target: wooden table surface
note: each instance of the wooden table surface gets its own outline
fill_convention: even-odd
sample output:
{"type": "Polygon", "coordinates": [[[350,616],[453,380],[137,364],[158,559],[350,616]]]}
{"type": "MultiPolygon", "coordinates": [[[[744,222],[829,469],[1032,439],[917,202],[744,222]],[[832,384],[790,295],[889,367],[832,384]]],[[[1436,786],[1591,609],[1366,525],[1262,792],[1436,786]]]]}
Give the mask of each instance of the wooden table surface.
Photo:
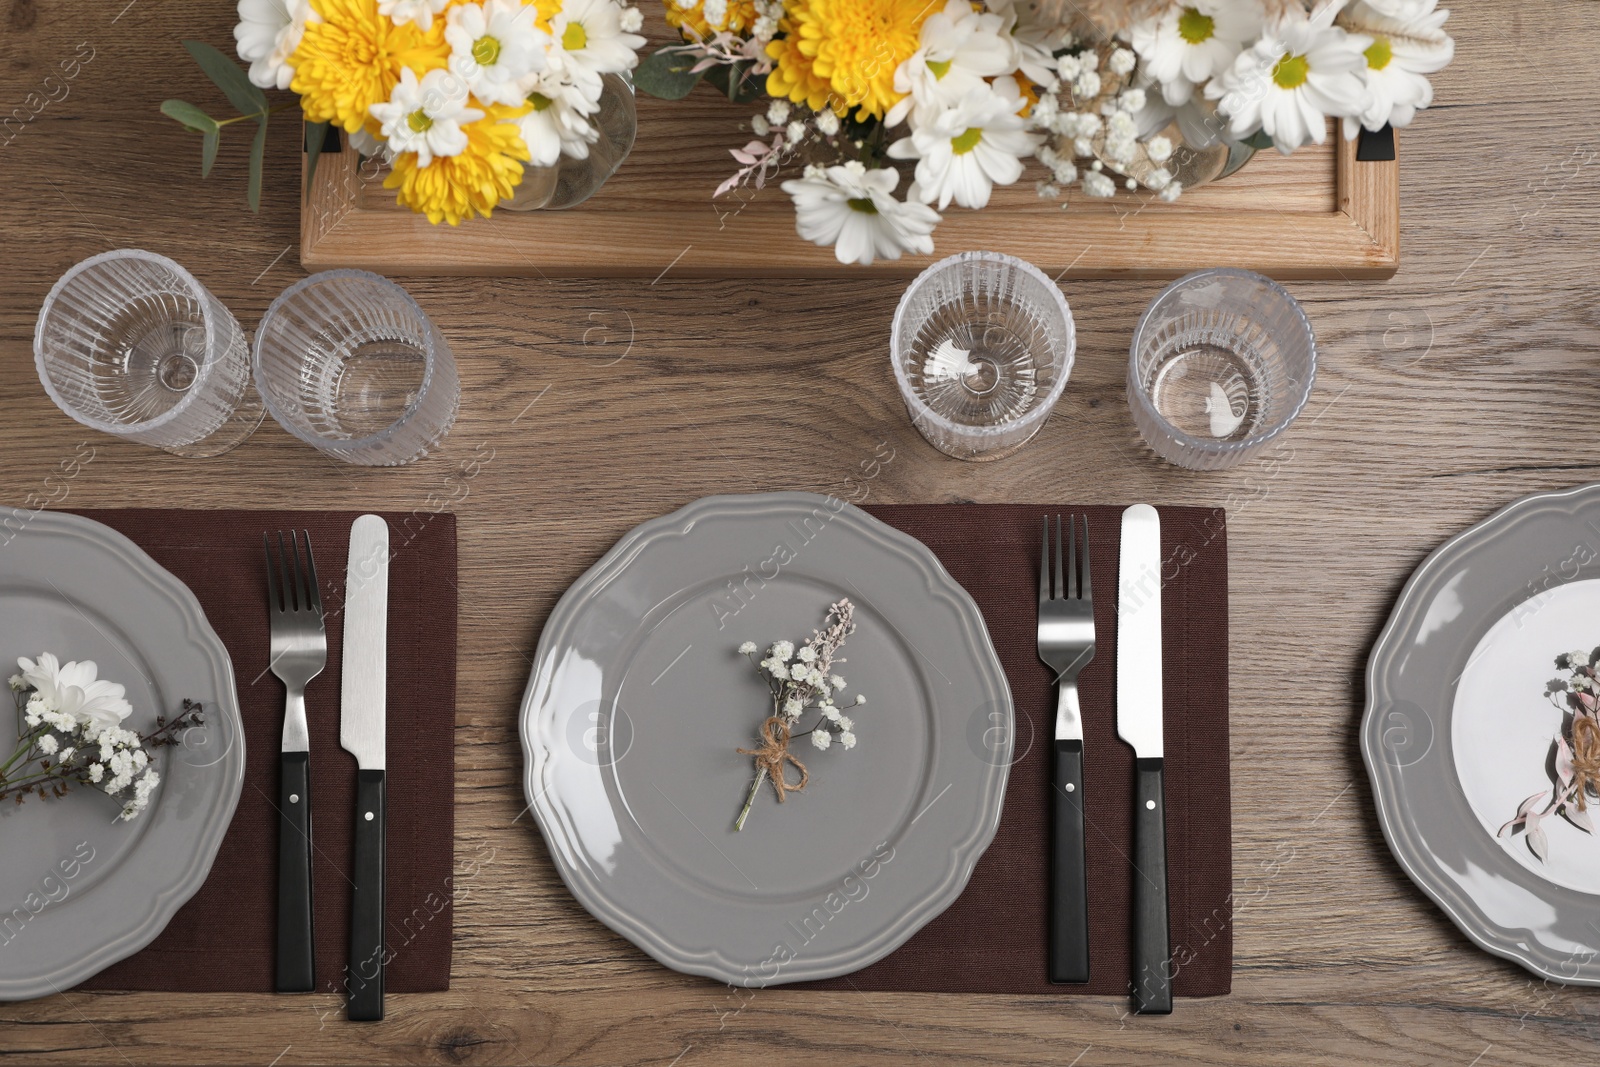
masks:
{"type": "Polygon", "coordinates": [[[1381,840],[1356,740],[1367,652],[1406,576],[1434,545],[1518,496],[1600,477],[1596,286],[1600,4],[1571,0],[1457,4],[1458,61],[1437,80],[1438,103],[1403,140],[1403,268],[1391,282],[1294,283],[1319,335],[1319,382],[1284,462],[1201,475],[1162,465],[1140,446],[1123,395],[1127,339],[1156,282],[1071,284],[1079,360],[1060,410],[1028,449],[996,465],[961,465],[926,446],[908,424],[884,357],[900,284],[857,272],[815,282],[591,281],[412,279],[407,285],[451,340],[463,373],[463,415],[440,454],[402,470],[364,470],[325,461],[270,422],[227,456],[192,462],[90,433],[54,408],[38,385],[30,355],[33,320],[50,283],[75,261],[113,247],[151,248],[187,264],[248,326],[297,277],[296,127],[274,125],[262,213],[244,208],[246,134],[232,128],[211,179],[199,180],[197,144],[155,110],[164,96],[216,101],[176,42],[189,36],[229,45],[232,4],[142,0],[4,0],[0,102],[17,115],[0,134],[0,496],[13,505],[455,509],[461,532],[456,860],[479,868],[457,899],[453,987],[447,994],[391,996],[383,1025],[346,1024],[334,997],[72,993],[0,1008],[0,1057],[32,1062],[711,1064],[1540,1064],[1592,1061],[1600,1033],[1600,992],[1552,985],[1474,948],[1400,871],[1381,840]],[[587,916],[564,891],[523,805],[515,712],[541,625],[561,591],[628,527],[709,493],[787,489],[837,490],[884,441],[894,457],[870,483],[870,501],[1163,502],[1227,506],[1232,550],[1234,859],[1239,896],[1233,995],[1180,1003],[1171,1018],[1133,1018],[1121,998],[898,995],[769,991],[744,994],[665,970],[587,916]],[[83,442],[95,459],[64,481],[57,466],[83,442]]]}

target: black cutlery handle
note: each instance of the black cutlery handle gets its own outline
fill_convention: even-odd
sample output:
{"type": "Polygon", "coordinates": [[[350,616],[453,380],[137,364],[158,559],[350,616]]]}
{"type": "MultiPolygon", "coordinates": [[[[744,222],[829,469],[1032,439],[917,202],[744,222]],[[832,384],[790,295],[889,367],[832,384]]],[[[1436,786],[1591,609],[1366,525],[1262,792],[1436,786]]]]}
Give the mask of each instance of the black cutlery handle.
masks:
{"type": "Polygon", "coordinates": [[[1083,742],[1079,740],[1056,740],[1052,789],[1052,864],[1049,951],[1049,980],[1054,983],[1083,983],[1089,980],[1088,920],[1083,805],[1083,742]]]}
{"type": "Polygon", "coordinates": [[[309,752],[283,752],[280,756],[280,787],[275,990],[279,992],[310,992],[315,989],[312,896],[312,828],[309,789],[309,752]]]}
{"type": "Polygon", "coordinates": [[[1137,1011],[1144,1014],[1170,1014],[1172,1010],[1171,966],[1164,816],[1163,763],[1161,757],[1136,759],[1134,850],[1134,913],[1133,996],[1137,1011]]]}
{"type": "Polygon", "coordinates": [[[346,1015],[350,1020],[375,1021],[384,1018],[384,878],[385,774],[383,770],[360,770],[358,774],[352,879],[354,884],[350,930],[350,946],[347,981],[349,996],[346,1015]]]}

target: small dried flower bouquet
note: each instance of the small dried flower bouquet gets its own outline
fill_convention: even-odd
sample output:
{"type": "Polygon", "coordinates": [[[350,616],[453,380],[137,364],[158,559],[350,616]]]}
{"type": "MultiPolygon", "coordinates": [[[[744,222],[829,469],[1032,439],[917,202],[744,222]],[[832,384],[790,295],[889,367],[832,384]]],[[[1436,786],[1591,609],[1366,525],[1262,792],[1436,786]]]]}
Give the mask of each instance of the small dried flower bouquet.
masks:
{"type": "Polygon", "coordinates": [[[1600,799],[1600,671],[1596,668],[1597,651],[1576,651],[1556,657],[1556,666],[1568,675],[1551,680],[1545,693],[1564,713],[1562,728],[1554,738],[1553,786],[1527,798],[1520,805],[1514,818],[1501,827],[1497,836],[1524,831],[1529,849],[1542,861],[1547,858],[1548,839],[1539,822],[1558,815],[1590,835],[1596,832],[1588,810],[1592,799],[1600,799]]]}
{"type": "MultiPolygon", "coordinates": [[[[754,757],[756,776],[733,828],[741,831],[763,783],[770,781],[781,804],[787,792],[803,790],[810,779],[808,769],[789,749],[790,742],[807,735],[815,749],[827,751],[836,741],[845,750],[856,745],[853,719],[844,714],[836,702],[847,682],[832,669],[844,660],[836,655],[854,629],[852,604],[847,598],[830,605],[825,626],[800,646],[784,639],[768,647],[765,658],[756,661],[757,644],[746,640],[737,650],[751,661],[770,690],[772,708],[759,729],[761,744],[755,749],[740,748],[737,752],[754,757]],[[816,712],[817,719],[810,729],[795,732],[806,712],[816,712]],[[786,764],[792,764],[800,776],[794,781],[786,779],[786,764]]],[[[849,706],[865,705],[866,697],[858,693],[849,706]]]]}
{"type": "Polygon", "coordinates": [[[34,660],[19,658],[20,673],[11,677],[10,686],[16,697],[19,736],[16,749],[0,766],[0,800],[12,796],[19,805],[30,795],[62,797],[75,785],[89,785],[122,802],[120,820],[132,820],[145,809],[161,778],[153,763],[153,749],[175,743],[177,732],[201,722],[201,706],[186,699],[182,713],[170,723],[158,717],[156,730],[145,736],[120,726],[133,710],[122,685],[99,678],[95,661],[61,662],[47,651],[34,660]]]}

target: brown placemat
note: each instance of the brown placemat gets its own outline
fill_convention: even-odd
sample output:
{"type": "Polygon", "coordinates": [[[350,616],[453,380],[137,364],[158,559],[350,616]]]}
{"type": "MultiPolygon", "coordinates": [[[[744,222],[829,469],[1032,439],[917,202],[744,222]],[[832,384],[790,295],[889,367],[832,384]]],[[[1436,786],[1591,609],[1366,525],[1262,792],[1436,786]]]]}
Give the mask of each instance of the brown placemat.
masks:
{"type": "MultiPolygon", "coordinates": [[[[1076,508],[1017,505],[892,505],[865,509],[928,545],[981,608],[1012,690],[1017,716],[1016,744],[1001,826],[959,899],[891,955],[846,977],[802,984],[811,988],[943,992],[1119,994],[1131,989],[1130,937],[1133,753],[1115,733],[1116,599],[1121,507],[1076,508]],[[1085,985],[1053,985],[1046,979],[1049,803],[1055,696],[1053,677],[1036,655],[1037,574],[1042,515],[1074,511],[1089,514],[1097,644],[1094,659],[1079,678],[1085,729],[1087,872],[1090,905],[1091,981],[1085,985]]],[[[1171,935],[1177,996],[1211,996],[1229,993],[1232,967],[1231,824],[1229,795],[1227,551],[1223,510],[1162,506],[1165,784],[1171,935]]]]}
{"type": "MultiPolygon", "coordinates": [[[[285,690],[268,671],[268,632],[262,531],[309,529],[328,626],[328,667],[307,688],[311,751],[316,974],[319,990],[339,991],[347,955],[350,861],[356,769],[354,759],[339,747],[343,591],[350,525],[361,512],[127,509],[78,511],[125,534],[192,589],[232,658],[246,743],[245,779],[238,807],[206,881],[149,946],[81,984],[86,989],[271,992],[273,987],[276,905],[278,765],[285,690]]],[[[437,991],[449,987],[452,943],[453,800],[456,648],[456,522],[449,513],[383,513],[391,529],[387,728],[386,916],[389,942],[386,987],[393,992],[437,991]]]]}

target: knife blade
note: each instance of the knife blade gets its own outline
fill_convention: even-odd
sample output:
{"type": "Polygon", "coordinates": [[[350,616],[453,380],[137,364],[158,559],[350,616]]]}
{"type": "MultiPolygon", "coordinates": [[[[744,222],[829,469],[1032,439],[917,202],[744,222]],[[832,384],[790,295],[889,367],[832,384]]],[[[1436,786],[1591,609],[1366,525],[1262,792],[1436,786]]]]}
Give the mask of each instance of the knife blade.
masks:
{"type": "Polygon", "coordinates": [[[355,1020],[382,1020],[384,1012],[384,891],[386,668],[389,540],[388,524],[378,515],[360,516],[352,525],[347,570],[342,676],[340,746],[356,757],[358,766],[352,875],[353,886],[349,954],[346,977],[348,1018],[355,1020]]]}
{"type": "Polygon", "coordinates": [[[1117,604],[1117,728],[1119,736],[1135,750],[1135,767],[1133,964],[1132,987],[1137,1012],[1166,1015],[1172,1011],[1171,972],[1163,787],[1164,730],[1161,613],[1160,520],[1155,508],[1140,503],[1124,510],[1122,521],[1117,604]]]}

